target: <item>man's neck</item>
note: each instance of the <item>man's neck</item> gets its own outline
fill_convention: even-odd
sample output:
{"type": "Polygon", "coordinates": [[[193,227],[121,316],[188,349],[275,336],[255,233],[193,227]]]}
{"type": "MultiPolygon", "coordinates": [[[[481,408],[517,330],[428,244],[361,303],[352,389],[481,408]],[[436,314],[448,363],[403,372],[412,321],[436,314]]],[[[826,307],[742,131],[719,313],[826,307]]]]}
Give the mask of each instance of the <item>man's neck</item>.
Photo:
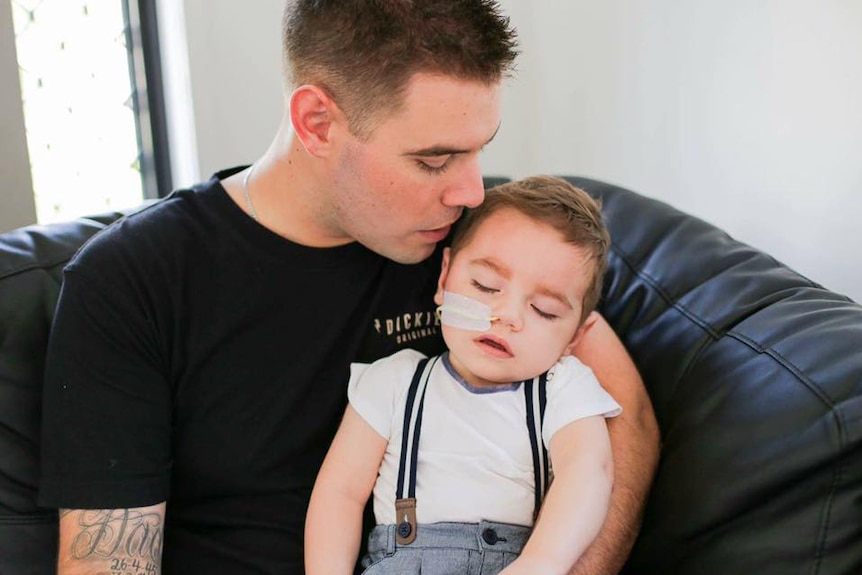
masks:
{"type": "Polygon", "coordinates": [[[332,247],[349,243],[349,239],[336,237],[328,228],[325,216],[329,188],[318,167],[295,137],[279,134],[270,147],[250,168],[232,176],[222,182],[230,197],[251,217],[253,211],[257,222],[277,234],[295,243],[312,247],[332,247]]]}

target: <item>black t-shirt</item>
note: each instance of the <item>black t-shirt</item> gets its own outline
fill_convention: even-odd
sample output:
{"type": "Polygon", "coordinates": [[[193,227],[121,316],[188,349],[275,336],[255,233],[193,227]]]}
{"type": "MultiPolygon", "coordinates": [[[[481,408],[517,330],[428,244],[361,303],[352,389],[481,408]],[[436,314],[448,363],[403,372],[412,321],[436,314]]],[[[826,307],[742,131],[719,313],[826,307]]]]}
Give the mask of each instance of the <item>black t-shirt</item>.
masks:
{"type": "Polygon", "coordinates": [[[369,362],[408,346],[432,355],[443,350],[432,298],[440,263],[440,249],[425,262],[407,266],[389,261],[356,243],[329,249],[308,248],[290,242],[252,221],[229,197],[219,181],[237,170],[221,172],[197,188],[179,191],[153,207],[116,223],[90,241],[67,267],[48,352],[45,395],[41,505],[69,508],[133,508],[168,500],[162,572],[219,574],[302,573],[303,526],[308,500],[316,475],[346,405],[346,386],[351,361],[369,362]]]}

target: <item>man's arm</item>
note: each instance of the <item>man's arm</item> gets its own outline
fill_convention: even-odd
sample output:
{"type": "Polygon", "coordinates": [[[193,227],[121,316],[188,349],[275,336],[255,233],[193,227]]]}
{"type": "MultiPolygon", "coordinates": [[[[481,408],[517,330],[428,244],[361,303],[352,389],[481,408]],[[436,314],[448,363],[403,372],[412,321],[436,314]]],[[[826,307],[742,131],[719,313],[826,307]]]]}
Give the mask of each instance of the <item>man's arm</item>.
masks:
{"type": "Polygon", "coordinates": [[[643,509],[658,462],[660,441],[658,426],[647,394],[637,370],[619,339],[604,319],[600,316],[594,326],[582,338],[574,350],[574,355],[591,367],[601,384],[623,408],[622,414],[607,421],[614,463],[614,482],[608,515],[598,536],[572,569],[569,575],[612,575],[618,573],[628,557],[639,530],[643,509]]]}
{"type": "Polygon", "coordinates": [[[161,561],[163,544],[165,507],[165,502],[153,506],[140,508],[97,510],[64,509],[60,511],[60,527],[58,575],[124,575],[128,574],[157,575],[161,574],[161,561]]]}

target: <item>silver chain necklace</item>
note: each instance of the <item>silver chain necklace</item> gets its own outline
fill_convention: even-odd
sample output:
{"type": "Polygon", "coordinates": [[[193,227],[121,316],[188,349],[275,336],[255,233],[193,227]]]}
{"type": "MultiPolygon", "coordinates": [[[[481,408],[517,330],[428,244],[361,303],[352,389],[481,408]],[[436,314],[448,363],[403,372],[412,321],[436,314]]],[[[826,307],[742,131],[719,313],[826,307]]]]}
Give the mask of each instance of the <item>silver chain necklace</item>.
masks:
{"type": "Polygon", "coordinates": [[[249,168],[244,177],[243,182],[243,192],[246,204],[252,218],[258,223],[258,216],[250,195],[248,184],[256,164],[254,162],[249,168]]]}

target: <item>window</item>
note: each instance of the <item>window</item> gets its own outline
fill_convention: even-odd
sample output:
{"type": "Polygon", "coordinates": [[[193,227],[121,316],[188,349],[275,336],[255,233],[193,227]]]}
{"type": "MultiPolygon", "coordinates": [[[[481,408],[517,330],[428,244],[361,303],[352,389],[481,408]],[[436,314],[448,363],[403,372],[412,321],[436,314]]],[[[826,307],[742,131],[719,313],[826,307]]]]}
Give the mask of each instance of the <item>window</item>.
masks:
{"type": "Polygon", "coordinates": [[[153,0],[11,0],[23,106],[38,222],[46,223],[133,206],[148,198],[166,194],[171,186],[158,72],[158,49],[153,0]]]}

